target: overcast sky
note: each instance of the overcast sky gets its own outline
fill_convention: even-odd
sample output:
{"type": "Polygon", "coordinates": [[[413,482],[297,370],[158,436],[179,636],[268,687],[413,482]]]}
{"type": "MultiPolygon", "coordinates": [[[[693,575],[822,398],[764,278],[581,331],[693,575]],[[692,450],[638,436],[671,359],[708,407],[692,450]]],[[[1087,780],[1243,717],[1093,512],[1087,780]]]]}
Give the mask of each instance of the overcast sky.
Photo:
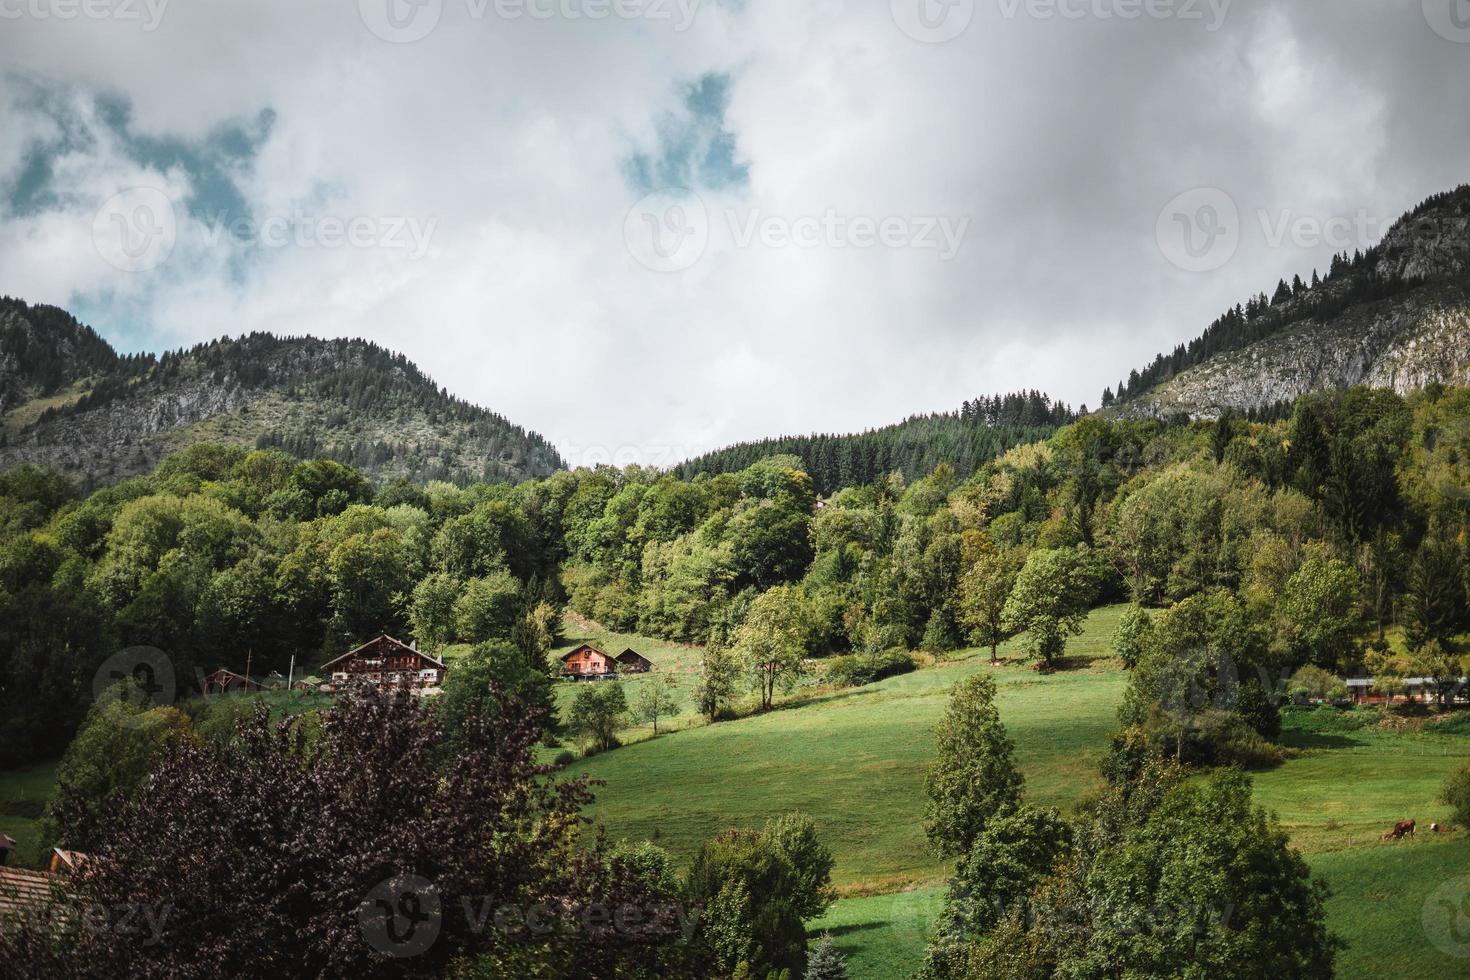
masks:
{"type": "Polygon", "coordinates": [[[974,394],[1034,387],[1094,407],[1104,386],[1201,329],[1226,306],[1378,238],[1387,222],[1425,196],[1470,180],[1470,4],[1463,0],[703,0],[251,0],[0,0],[0,292],[69,307],[122,350],[159,350],[246,331],[364,337],[404,352],[449,389],[550,437],[574,463],[609,455],[658,464],[741,439],[794,432],[855,430],[957,405],[974,394]]]}

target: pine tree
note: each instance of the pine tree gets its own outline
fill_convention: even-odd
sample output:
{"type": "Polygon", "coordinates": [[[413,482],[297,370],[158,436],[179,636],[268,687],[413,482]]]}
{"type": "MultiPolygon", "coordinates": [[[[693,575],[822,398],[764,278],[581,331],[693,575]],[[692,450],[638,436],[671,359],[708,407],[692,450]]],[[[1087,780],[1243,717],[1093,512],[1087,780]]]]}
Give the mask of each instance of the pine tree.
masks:
{"type": "Polygon", "coordinates": [[[815,947],[808,955],[808,963],[804,980],[847,980],[848,975],[843,955],[838,952],[829,933],[824,933],[815,947]]]}

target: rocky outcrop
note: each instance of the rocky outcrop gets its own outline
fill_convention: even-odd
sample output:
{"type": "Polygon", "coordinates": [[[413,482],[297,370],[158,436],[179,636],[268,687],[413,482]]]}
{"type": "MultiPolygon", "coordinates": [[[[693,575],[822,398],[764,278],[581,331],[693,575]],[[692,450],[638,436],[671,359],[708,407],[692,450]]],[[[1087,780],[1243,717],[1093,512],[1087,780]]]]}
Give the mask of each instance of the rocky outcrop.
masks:
{"type": "Polygon", "coordinates": [[[1161,415],[1183,411],[1199,417],[1215,417],[1224,409],[1244,410],[1274,406],[1311,391],[1365,385],[1406,393],[1434,382],[1470,385],[1470,188],[1435,197],[1394,224],[1380,244],[1370,251],[1366,269],[1337,277],[1273,305],[1272,314],[1292,322],[1281,330],[1240,349],[1226,351],[1184,370],[1120,407],[1123,413],[1161,415]],[[1343,302],[1363,275],[1376,276],[1379,282],[1397,284],[1392,296],[1348,305],[1343,302]]]}
{"type": "Polygon", "coordinates": [[[90,486],[145,473],[167,454],[202,440],[254,448],[278,447],[301,456],[345,461],[382,480],[516,480],[547,475],[563,464],[547,441],[489,411],[449,396],[408,360],[365,341],[279,338],[265,333],[215,341],[181,353],[121,359],[88,329],[71,337],[58,311],[5,301],[0,319],[0,374],[11,397],[0,414],[0,468],[23,463],[51,465],[79,475],[90,486]]]}

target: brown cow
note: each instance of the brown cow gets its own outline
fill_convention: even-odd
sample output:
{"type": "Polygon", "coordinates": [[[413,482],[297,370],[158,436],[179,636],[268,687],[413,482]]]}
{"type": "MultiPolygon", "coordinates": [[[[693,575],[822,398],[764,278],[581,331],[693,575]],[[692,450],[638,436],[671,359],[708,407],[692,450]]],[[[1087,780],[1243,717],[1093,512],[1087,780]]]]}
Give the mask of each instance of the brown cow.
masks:
{"type": "Polygon", "coordinates": [[[1413,835],[1415,831],[1416,823],[1413,819],[1397,822],[1394,828],[1384,834],[1382,838],[1386,840],[1391,838],[1395,840],[1401,839],[1404,835],[1413,835]]]}

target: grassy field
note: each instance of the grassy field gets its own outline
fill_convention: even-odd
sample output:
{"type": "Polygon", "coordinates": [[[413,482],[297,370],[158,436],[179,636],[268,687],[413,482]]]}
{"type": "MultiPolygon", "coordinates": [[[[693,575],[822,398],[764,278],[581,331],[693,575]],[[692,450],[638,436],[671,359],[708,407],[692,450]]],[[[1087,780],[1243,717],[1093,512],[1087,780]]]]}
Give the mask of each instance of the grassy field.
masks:
{"type": "Polygon", "coordinates": [[[928,849],[923,832],[923,775],[933,756],[933,731],[954,682],[977,671],[994,671],[1000,690],[1000,709],[1014,740],[1032,800],[1064,806],[1098,782],[1095,773],[1124,685],[1124,676],[1104,659],[1121,608],[1097,610],[1068,651],[1075,661],[1071,669],[1045,677],[1014,663],[992,669],[983,654],[974,651],[951,663],[867,686],[817,696],[759,716],[693,728],[580,761],[571,768],[605,781],[591,814],[615,837],[655,839],[682,860],[689,859],[701,841],[729,826],[752,826],[790,810],[811,813],[836,855],[835,881],[846,894],[892,892],[915,882],[939,880],[946,870],[928,849]]]}
{"type": "Polygon", "coordinates": [[[39,819],[54,787],[56,763],[51,762],[0,772],[0,831],[10,836],[19,845],[17,853],[11,856],[10,864],[37,868],[43,862],[39,844],[39,819]]]}
{"type": "MultiPolygon", "coordinates": [[[[1107,653],[1122,606],[1094,611],[1083,635],[1070,643],[1068,669],[1044,677],[1015,661],[992,668],[983,653],[971,650],[942,665],[854,690],[802,692],[777,711],[707,726],[688,703],[701,653],[697,648],[597,630],[571,628],[558,654],[589,640],[612,654],[631,646],[658,665],[655,674],[627,679],[631,702],[640,686],[673,677],[684,704],[669,733],[652,738],[647,726],[629,726],[622,749],[575,762],[570,769],[604,781],[591,814],[614,838],[653,839],[686,861],[702,840],[728,826],[755,826],[780,813],[801,809],[814,817],[837,859],[834,877],[843,896],[811,930],[832,933],[855,978],[906,978],[918,967],[942,906],[945,867],[928,851],[923,834],[923,774],[933,755],[932,731],[954,682],[981,670],[995,674],[1001,707],[1033,800],[1066,808],[1098,785],[1097,769],[1127,678],[1107,653]]],[[[1294,756],[1273,770],[1253,774],[1258,802],[1276,812],[1317,873],[1331,886],[1330,927],[1350,943],[1339,959],[1340,978],[1445,978],[1470,976],[1470,836],[1462,831],[1383,843],[1379,836],[1396,821],[1413,816],[1422,828],[1449,815],[1436,798],[1448,774],[1470,757],[1470,719],[1442,726],[1411,718],[1392,729],[1379,726],[1376,711],[1286,710],[1283,740],[1294,756]]],[[[54,779],[54,764],[0,774],[0,829],[23,842],[22,860],[35,861],[35,819],[54,779]]],[[[557,687],[558,703],[567,704],[578,686],[567,682],[557,687]]]]}

